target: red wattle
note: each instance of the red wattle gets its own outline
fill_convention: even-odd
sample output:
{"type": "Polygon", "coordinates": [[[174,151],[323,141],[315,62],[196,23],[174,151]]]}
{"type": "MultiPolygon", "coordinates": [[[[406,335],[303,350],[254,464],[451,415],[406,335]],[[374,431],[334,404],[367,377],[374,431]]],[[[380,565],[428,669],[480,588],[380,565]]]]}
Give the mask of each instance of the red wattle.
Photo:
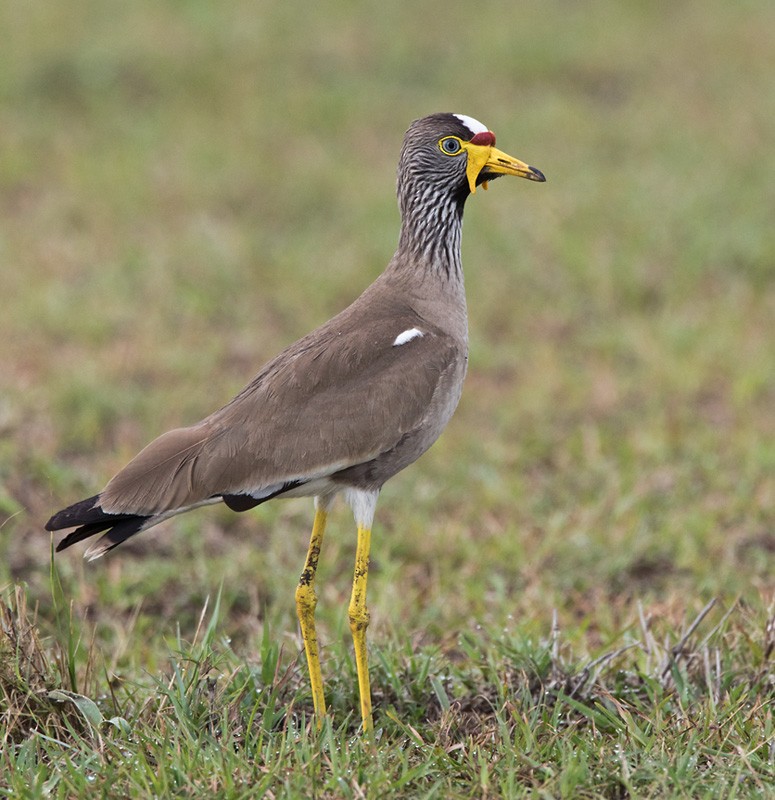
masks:
{"type": "Polygon", "coordinates": [[[494,133],[490,131],[477,133],[470,141],[471,144],[487,146],[494,146],[496,141],[494,133]]]}

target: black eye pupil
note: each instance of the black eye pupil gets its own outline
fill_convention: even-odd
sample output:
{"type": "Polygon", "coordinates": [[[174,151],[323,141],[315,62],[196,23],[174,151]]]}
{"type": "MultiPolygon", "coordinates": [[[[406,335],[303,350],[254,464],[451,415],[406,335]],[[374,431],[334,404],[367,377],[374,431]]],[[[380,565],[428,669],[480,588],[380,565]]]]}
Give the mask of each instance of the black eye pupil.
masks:
{"type": "Polygon", "coordinates": [[[446,152],[450,153],[454,153],[458,151],[459,147],[458,142],[453,139],[448,139],[443,142],[443,148],[446,152]]]}

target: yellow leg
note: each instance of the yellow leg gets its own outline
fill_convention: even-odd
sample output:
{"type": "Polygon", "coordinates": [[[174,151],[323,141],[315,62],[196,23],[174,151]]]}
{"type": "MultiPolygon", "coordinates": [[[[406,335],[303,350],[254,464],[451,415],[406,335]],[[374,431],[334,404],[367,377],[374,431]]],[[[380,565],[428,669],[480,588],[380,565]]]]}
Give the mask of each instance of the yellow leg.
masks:
{"type": "Polygon", "coordinates": [[[316,571],[326,524],[327,514],[325,510],[318,508],[315,515],[312,532],[304,569],[301,575],[295,594],[297,611],[309,670],[312,695],[318,728],[322,726],[322,719],[325,715],[326,710],[314,615],[317,602],[314,586],[316,571]]]}
{"type": "Polygon", "coordinates": [[[369,678],[366,633],[370,617],[366,603],[366,598],[371,530],[359,526],[352,593],[349,608],[349,620],[353,638],[357,669],[363,730],[367,733],[373,729],[372,710],[369,678]]]}

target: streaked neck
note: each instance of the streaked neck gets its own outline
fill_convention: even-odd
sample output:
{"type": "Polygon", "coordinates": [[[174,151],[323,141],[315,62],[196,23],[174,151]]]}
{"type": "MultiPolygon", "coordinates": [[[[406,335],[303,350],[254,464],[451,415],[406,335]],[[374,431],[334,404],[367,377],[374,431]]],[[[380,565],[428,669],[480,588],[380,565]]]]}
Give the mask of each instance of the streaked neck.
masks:
{"type": "Polygon", "coordinates": [[[463,279],[461,255],[461,236],[464,198],[456,197],[446,193],[442,194],[429,185],[420,183],[399,194],[399,205],[402,217],[402,222],[398,248],[396,255],[402,260],[423,266],[444,279],[462,283],[463,279]]]}

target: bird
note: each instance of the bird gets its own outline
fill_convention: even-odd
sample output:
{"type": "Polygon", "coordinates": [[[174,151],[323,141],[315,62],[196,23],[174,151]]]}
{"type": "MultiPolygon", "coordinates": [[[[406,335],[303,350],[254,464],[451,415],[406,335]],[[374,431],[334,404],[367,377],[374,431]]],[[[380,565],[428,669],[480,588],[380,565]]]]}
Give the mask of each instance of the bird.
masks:
{"type": "Polygon", "coordinates": [[[319,728],[327,713],[315,620],[315,581],[329,510],[335,497],[341,494],[353,513],[357,537],[353,580],[348,612],[356,663],[362,732],[374,732],[366,636],[370,615],[366,600],[372,525],[379,493],[386,481],[416,460],[438,439],[460,400],[468,359],[468,326],[461,252],[463,208],[469,196],[499,177],[510,175],[538,182],[547,180],[540,170],[495,148],[495,134],[475,118],[463,114],[437,113],[413,121],[405,133],[399,159],[396,184],[401,223],[397,249],[383,272],[343,311],[279,353],[231,401],[196,424],[167,431],[147,445],[95,495],[54,513],[45,526],[48,531],[72,529],[56,546],[58,552],[97,534],[103,534],[83,554],[93,561],[137,534],[179,514],[218,502],[239,513],[276,498],[313,497],[315,514],[308,550],[294,598],[307,662],[314,713],[319,728]]]}

